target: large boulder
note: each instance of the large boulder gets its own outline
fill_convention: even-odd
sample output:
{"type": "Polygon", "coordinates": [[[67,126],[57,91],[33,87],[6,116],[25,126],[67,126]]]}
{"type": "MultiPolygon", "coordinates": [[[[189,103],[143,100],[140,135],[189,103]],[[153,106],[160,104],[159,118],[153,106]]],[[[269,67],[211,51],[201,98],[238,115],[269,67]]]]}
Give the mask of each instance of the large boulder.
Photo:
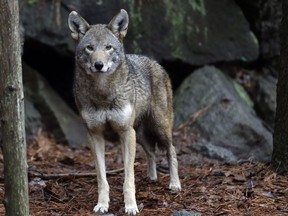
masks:
{"type": "Polygon", "coordinates": [[[126,9],[130,16],[130,22],[127,39],[124,42],[128,52],[139,53],[148,55],[160,60],[173,60],[178,59],[194,65],[199,65],[221,61],[252,61],[257,59],[259,46],[256,38],[249,28],[249,24],[246,20],[241,10],[233,0],[218,0],[182,1],[162,0],[150,2],[135,1],[129,0],[93,1],[83,0],[41,1],[37,1],[33,4],[29,1],[20,0],[20,5],[21,19],[24,26],[26,39],[32,39],[42,43],[53,47],[62,52],[74,52],[73,44],[67,24],[68,13],[72,10],[76,10],[86,19],[91,23],[108,23],[113,16],[122,8],[126,9]]]}
{"type": "Polygon", "coordinates": [[[24,98],[25,117],[25,125],[26,139],[27,143],[29,143],[42,131],[43,127],[43,125],[41,115],[38,111],[34,106],[30,98],[28,98],[28,96],[24,98]]]}
{"type": "Polygon", "coordinates": [[[176,92],[174,97],[175,117],[175,127],[176,127],[194,117],[194,123],[189,127],[195,127],[200,133],[203,138],[199,142],[191,144],[191,148],[195,149],[202,153],[214,158],[220,159],[227,162],[234,162],[240,159],[252,159],[263,162],[270,161],[272,152],[272,135],[270,131],[266,129],[256,115],[254,111],[248,102],[244,89],[238,86],[235,89],[236,83],[215,67],[207,66],[197,70],[184,81],[176,92]]]}
{"type": "Polygon", "coordinates": [[[273,128],[274,126],[274,122],[276,111],[276,98],[277,80],[276,78],[270,75],[264,74],[259,74],[255,79],[257,85],[255,103],[255,109],[260,117],[273,128]]]}
{"type": "Polygon", "coordinates": [[[267,60],[275,57],[279,56],[280,52],[280,36],[279,32],[281,19],[282,15],[282,7],[281,0],[236,0],[237,4],[241,7],[251,26],[251,28],[259,40],[259,44],[260,58],[267,60]]]}
{"type": "MultiPolygon", "coordinates": [[[[24,100],[25,122],[25,131],[26,143],[30,144],[39,133],[40,132],[41,132],[43,128],[42,119],[40,113],[35,108],[33,104],[29,98],[25,96],[24,100]]],[[[1,121],[0,123],[0,147],[2,147],[2,142],[1,125],[1,121]]]]}
{"type": "Polygon", "coordinates": [[[48,131],[55,137],[57,142],[64,144],[68,144],[71,148],[78,148],[82,146],[87,144],[87,132],[85,127],[79,116],[72,110],[52,88],[48,83],[39,73],[23,63],[24,90],[25,96],[27,99],[26,106],[27,110],[26,115],[29,114],[26,119],[26,123],[31,123],[26,125],[26,131],[31,131],[31,134],[35,134],[39,125],[39,117],[41,120],[41,129],[48,131]],[[30,127],[33,122],[35,126],[34,128],[30,127]]]}

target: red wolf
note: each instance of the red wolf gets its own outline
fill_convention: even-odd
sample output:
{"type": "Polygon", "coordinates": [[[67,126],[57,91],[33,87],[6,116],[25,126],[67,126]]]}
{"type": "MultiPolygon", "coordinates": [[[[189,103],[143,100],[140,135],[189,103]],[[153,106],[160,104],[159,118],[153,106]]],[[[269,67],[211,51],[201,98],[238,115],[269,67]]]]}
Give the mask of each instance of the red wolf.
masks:
{"type": "Polygon", "coordinates": [[[180,191],[181,187],[178,175],[178,164],[175,149],[172,143],[173,116],[171,83],[168,75],[157,62],[146,57],[138,55],[126,55],[124,51],[123,40],[127,32],[129,20],[127,12],[123,9],[107,24],[89,25],[75,10],[70,13],[68,22],[72,37],[78,42],[75,55],[76,65],[74,88],[75,100],[80,113],[87,127],[90,146],[94,156],[97,175],[98,191],[98,203],[94,208],[94,212],[107,213],[109,206],[109,187],[106,177],[104,152],[105,148],[104,140],[111,138],[111,133],[118,138],[122,146],[124,161],[125,179],[123,188],[125,207],[125,212],[134,215],[138,213],[135,195],[134,164],[136,149],[136,142],[142,145],[147,155],[148,161],[148,176],[153,180],[157,179],[155,156],[156,146],[166,151],[170,174],[170,183],[169,188],[174,191],[180,191]]]}

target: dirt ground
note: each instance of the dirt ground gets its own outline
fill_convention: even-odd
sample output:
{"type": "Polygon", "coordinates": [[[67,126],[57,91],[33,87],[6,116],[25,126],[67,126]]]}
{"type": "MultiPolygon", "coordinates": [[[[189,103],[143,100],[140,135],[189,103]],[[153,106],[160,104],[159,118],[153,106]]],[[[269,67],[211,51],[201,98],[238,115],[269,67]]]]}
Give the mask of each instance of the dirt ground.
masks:
{"type": "MultiPolygon", "coordinates": [[[[175,195],[168,190],[169,178],[165,155],[159,151],[157,159],[159,167],[158,172],[159,182],[150,182],[146,176],[146,158],[140,146],[137,150],[137,157],[135,163],[136,198],[139,206],[140,215],[160,215],[164,216],[170,215],[174,212],[183,210],[200,213],[204,216],[208,215],[221,216],[219,215],[271,216],[288,215],[288,181],[287,177],[280,176],[270,170],[269,165],[244,161],[233,165],[220,163],[191,153],[180,137],[184,134],[176,134],[175,143],[178,152],[179,172],[183,190],[175,195]]],[[[64,145],[56,144],[54,140],[41,133],[34,142],[28,146],[29,182],[30,208],[30,215],[48,216],[73,215],[93,216],[92,210],[97,201],[97,183],[94,172],[94,165],[90,150],[86,147],[74,150],[64,145]]],[[[120,148],[107,142],[106,155],[106,162],[110,187],[110,202],[109,215],[124,215],[124,207],[122,191],[123,175],[120,148]]],[[[3,157],[1,152],[0,157],[0,199],[3,200],[4,194],[3,167],[3,157]]],[[[5,210],[1,201],[0,208],[0,215],[4,215],[5,210]]]]}

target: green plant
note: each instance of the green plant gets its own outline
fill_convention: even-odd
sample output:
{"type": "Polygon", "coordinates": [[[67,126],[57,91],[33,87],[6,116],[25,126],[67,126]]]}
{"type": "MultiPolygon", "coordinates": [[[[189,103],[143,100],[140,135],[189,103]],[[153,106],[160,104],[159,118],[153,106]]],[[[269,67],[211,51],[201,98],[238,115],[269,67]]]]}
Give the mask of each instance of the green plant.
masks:
{"type": "Polygon", "coordinates": [[[38,4],[39,2],[39,0],[27,0],[28,5],[32,6],[38,4]]]}

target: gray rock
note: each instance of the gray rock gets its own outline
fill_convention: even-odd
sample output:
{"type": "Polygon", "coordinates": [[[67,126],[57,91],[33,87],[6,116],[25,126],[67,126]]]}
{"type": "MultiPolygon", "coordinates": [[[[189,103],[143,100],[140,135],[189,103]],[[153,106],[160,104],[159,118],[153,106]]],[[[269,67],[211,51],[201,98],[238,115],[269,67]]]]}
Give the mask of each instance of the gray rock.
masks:
{"type": "Polygon", "coordinates": [[[70,147],[75,148],[81,147],[81,145],[87,144],[87,132],[85,127],[79,116],[77,116],[74,112],[51,87],[43,77],[24,63],[23,65],[24,83],[24,90],[25,96],[29,97],[34,106],[40,114],[43,124],[43,129],[48,131],[52,133],[55,137],[57,142],[62,143],[67,143],[70,147]]]}
{"type": "Polygon", "coordinates": [[[20,0],[19,3],[20,19],[23,26],[25,30],[25,40],[32,39],[54,48],[59,52],[66,53],[68,49],[70,51],[74,50],[74,42],[70,38],[70,33],[67,22],[69,12],[66,7],[61,6],[61,1],[32,1],[20,0]]]}
{"type": "Polygon", "coordinates": [[[26,97],[24,98],[25,116],[25,127],[26,137],[27,143],[31,143],[29,142],[32,141],[34,137],[38,135],[38,134],[42,129],[43,128],[41,115],[40,114],[29,99],[30,98],[26,97]]]}
{"type": "Polygon", "coordinates": [[[281,0],[236,0],[237,4],[241,7],[250,24],[252,29],[259,41],[259,45],[260,58],[270,59],[276,56],[279,56],[280,52],[280,31],[279,31],[282,14],[281,0]]]}
{"type": "Polygon", "coordinates": [[[274,127],[274,122],[276,110],[276,96],[277,80],[276,78],[271,76],[272,75],[258,75],[256,78],[257,85],[258,87],[256,95],[257,95],[255,103],[255,108],[260,117],[272,127],[274,127]]]}
{"type": "Polygon", "coordinates": [[[67,24],[68,13],[72,10],[76,10],[86,19],[92,24],[97,23],[108,23],[113,16],[118,12],[120,8],[125,8],[128,12],[130,16],[130,23],[127,37],[125,43],[128,52],[139,53],[151,56],[159,60],[172,60],[179,59],[194,65],[199,65],[222,61],[253,61],[258,57],[259,47],[258,42],[256,38],[249,28],[249,24],[246,20],[241,10],[235,2],[231,0],[171,1],[154,1],[153,4],[148,3],[142,4],[140,2],[128,0],[95,1],[81,0],[63,0],[57,4],[58,1],[40,1],[36,4],[32,4],[27,1],[21,0],[20,5],[21,19],[25,29],[25,36],[32,39],[53,47],[62,52],[74,52],[74,47],[67,24]]]}
{"type": "Polygon", "coordinates": [[[184,81],[176,92],[174,97],[175,127],[186,121],[194,114],[198,112],[195,123],[191,126],[198,128],[206,141],[202,141],[198,143],[191,144],[191,148],[193,148],[208,156],[228,162],[234,162],[241,159],[253,159],[257,161],[270,161],[272,152],[272,134],[264,127],[262,123],[256,115],[254,111],[243,98],[243,92],[240,94],[236,91],[234,81],[226,76],[219,70],[214,67],[210,67],[206,66],[196,71],[192,74],[184,81]]]}
{"type": "Polygon", "coordinates": [[[202,214],[198,212],[193,211],[189,211],[189,212],[185,210],[180,210],[182,211],[174,211],[171,216],[201,216],[202,214]]]}

